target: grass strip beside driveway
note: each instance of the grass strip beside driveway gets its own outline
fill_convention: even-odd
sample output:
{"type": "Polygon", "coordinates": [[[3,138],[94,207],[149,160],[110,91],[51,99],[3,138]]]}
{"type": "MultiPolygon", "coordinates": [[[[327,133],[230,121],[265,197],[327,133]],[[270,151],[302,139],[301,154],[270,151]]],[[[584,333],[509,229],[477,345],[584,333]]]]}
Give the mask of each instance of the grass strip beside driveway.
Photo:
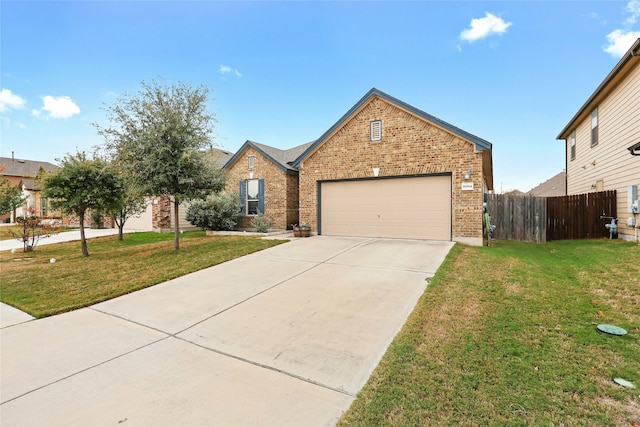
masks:
{"type": "Polygon", "coordinates": [[[338,426],[503,425],[640,425],[640,389],[626,389],[613,383],[612,378],[621,377],[640,385],[640,246],[629,242],[602,240],[552,242],[540,245],[514,242],[498,242],[490,248],[456,245],[427,288],[411,316],[350,408],[339,421],[338,426]],[[598,333],[595,326],[601,323],[614,324],[629,331],[628,335],[619,337],[598,333]]]}
{"type": "Polygon", "coordinates": [[[12,254],[8,251],[0,252],[0,267],[2,278],[0,284],[0,300],[38,318],[44,317],[91,305],[144,288],[254,252],[283,243],[277,240],[264,240],[258,237],[226,236],[207,237],[204,232],[186,232],[181,235],[181,248],[177,251],[173,250],[173,234],[148,233],[128,233],[121,242],[115,235],[88,240],[90,257],[82,258],[79,241],[37,247],[34,252],[12,254]],[[50,258],[56,258],[56,263],[50,263],[50,258]]]}

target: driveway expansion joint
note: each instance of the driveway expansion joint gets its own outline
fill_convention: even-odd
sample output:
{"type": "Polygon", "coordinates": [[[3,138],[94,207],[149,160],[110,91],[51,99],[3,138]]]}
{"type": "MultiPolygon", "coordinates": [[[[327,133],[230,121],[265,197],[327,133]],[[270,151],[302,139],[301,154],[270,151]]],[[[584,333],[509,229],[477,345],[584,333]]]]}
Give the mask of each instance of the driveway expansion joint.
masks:
{"type": "Polygon", "coordinates": [[[351,397],[355,397],[355,393],[350,392],[346,390],[318,382],[311,379],[307,378],[267,365],[241,357],[205,346],[181,337],[173,336],[175,338],[182,341],[219,355],[231,358],[235,360],[268,370],[282,374],[301,381],[351,397]]]}
{"type": "Polygon", "coordinates": [[[26,392],[14,397],[0,403],[0,406],[33,393],[39,390],[44,389],[50,386],[63,381],[106,364],[150,346],[167,339],[170,336],[165,336],[141,346],[130,350],[100,362],[87,367],[55,380],[32,389],[26,392]]]}

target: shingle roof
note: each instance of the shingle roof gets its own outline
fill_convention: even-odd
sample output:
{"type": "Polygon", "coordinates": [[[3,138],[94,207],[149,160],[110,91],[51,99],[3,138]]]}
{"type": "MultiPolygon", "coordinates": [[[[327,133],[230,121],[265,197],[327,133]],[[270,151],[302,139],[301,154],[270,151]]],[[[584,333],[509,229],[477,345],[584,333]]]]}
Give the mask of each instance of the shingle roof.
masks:
{"type": "Polygon", "coordinates": [[[59,167],[49,162],[30,160],[26,160],[14,158],[0,157],[0,166],[4,165],[5,167],[1,173],[8,176],[27,177],[35,178],[39,171],[41,166],[45,171],[49,172],[59,168],[59,167]]]}
{"type": "Polygon", "coordinates": [[[229,151],[223,149],[215,148],[210,148],[212,149],[206,153],[214,157],[214,160],[217,166],[221,168],[233,157],[233,153],[229,151]]]}
{"type": "Polygon", "coordinates": [[[561,172],[544,182],[530,190],[527,194],[529,194],[533,196],[548,197],[564,196],[567,194],[566,189],[566,172],[561,172]]]}
{"type": "Polygon", "coordinates": [[[243,145],[237,152],[236,154],[227,161],[223,168],[230,166],[236,159],[247,147],[251,147],[261,153],[280,168],[284,172],[297,172],[298,169],[292,165],[299,155],[305,151],[314,141],[285,150],[280,149],[248,140],[243,145]]]}

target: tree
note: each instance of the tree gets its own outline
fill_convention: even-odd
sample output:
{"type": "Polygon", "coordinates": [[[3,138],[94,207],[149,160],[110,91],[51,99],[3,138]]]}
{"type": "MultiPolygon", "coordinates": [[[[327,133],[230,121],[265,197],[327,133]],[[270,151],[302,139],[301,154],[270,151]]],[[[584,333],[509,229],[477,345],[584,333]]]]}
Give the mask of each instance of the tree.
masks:
{"type": "Polygon", "coordinates": [[[0,184],[0,215],[3,215],[7,213],[12,212],[23,204],[25,198],[22,193],[22,192],[18,186],[12,186],[9,180],[3,178],[0,184]]]}
{"type": "Polygon", "coordinates": [[[188,200],[205,197],[207,193],[219,191],[224,187],[223,174],[205,154],[205,150],[212,147],[211,136],[215,120],[213,115],[205,110],[209,90],[202,85],[194,89],[182,83],[166,87],[154,81],[149,84],[143,82],[141,90],[136,94],[123,97],[107,108],[107,116],[111,124],[108,128],[96,125],[98,131],[105,139],[105,149],[130,172],[134,184],[146,196],[152,197],[167,196],[173,205],[174,223],[174,249],[179,249],[179,223],[178,219],[179,205],[188,200]]]}
{"type": "Polygon", "coordinates": [[[131,181],[122,165],[116,162],[112,162],[111,165],[115,169],[123,183],[123,190],[121,196],[120,203],[114,206],[107,213],[113,217],[114,221],[118,228],[118,240],[123,241],[123,229],[126,222],[130,218],[143,212],[146,208],[146,203],[145,198],[141,191],[131,181]]]}
{"type": "Polygon", "coordinates": [[[124,184],[114,169],[100,159],[87,159],[85,152],[79,152],[74,155],[67,155],[61,162],[62,168],[48,174],[43,178],[44,196],[51,199],[51,205],[56,209],[60,208],[69,214],[78,215],[80,225],[82,256],[89,256],[85,236],[84,223],[85,213],[90,210],[109,211],[122,204],[124,184]]]}

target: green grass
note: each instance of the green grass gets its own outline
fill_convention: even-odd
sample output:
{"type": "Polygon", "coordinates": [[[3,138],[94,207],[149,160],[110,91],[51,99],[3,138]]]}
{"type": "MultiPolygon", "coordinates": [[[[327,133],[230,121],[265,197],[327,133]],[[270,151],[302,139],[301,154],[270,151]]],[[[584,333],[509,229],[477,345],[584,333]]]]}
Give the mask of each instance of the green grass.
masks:
{"type": "Polygon", "coordinates": [[[339,421],[338,426],[381,426],[456,425],[507,426],[535,425],[548,426],[612,426],[640,424],[640,246],[629,242],[602,240],[554,242],[540,245],[512,242],[498,242],[490,248],[456,245],[431,282],[409,319],[352,405],[339,421]],[[629,331],[628,335],[619,337],[598,333],[595,326],[601,323],[615,324],[629,331]],[[638,389],[626,389],[613,383],[614,377],[622,377],[635,383],[638,389]]]}
{"type": "Polygon", "coordinates": [[[88,240],[89,258],[81,257],[80,242],[63,243],[36,247],[35,251],[27,253],[20,252],[13,254],[7,251],[0,253],[0,300],[39,318],[87,306],[131,292],[282,243],[284,241],[264,240],[259,238],[228,236],[207,237],[204,232],[188,232],[181,235],[179,251],[173,251],[173,234],[148,233],[127,233],[122,241],[117,241],[117,235],[88,240]],[[56,263],[50,263],[50,258],[56,258],[56,263]]]}

